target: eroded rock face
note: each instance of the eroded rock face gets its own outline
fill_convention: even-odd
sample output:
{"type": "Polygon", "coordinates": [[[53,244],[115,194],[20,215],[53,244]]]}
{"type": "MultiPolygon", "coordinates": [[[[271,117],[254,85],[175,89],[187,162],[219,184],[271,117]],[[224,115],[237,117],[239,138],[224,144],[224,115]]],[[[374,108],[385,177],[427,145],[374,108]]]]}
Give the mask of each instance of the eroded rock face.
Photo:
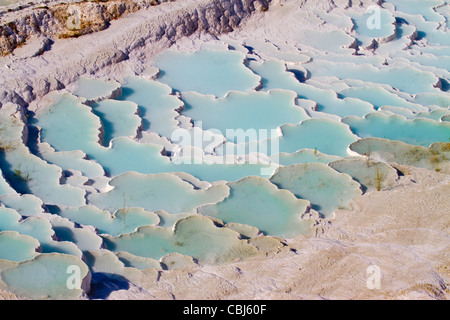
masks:
{"type": "Polygon", "coordinates": [[[112,0],[105,2],[93,2],[89,1],[70,3],[59,3],[49,7],[37,7],[11,18],[0,26],[0,49],[1,55],[6,55],[11,53],[18,47],[26,43],[28,38],[33,35],[42,35],[50,37],[66,38],[75,37],[98,31],[103,30],[109,25],[110,21],[129,13],[135,12],[140,9],[140,5],[130,0],[112,0]]]}
{"type": "Polygon", "coordinates": [[[51,23],[52,19],[48,10],[44,9],[40,10],[37,10],[28,15],[5,23],[0,26],[0,52],[3,56],[11,53],[16,48],[24,44],[27,38],[31,35],[43,34],[43,30],[51,30],[55,28],[55,24],[51,23]]]}
{"type": "Polygon", "coordinates": [[[129,13],[135,12],[140,9],[140,6],[135,2],[128,0],[114,0],[106,2],[84,2],[73,4],[59,4],[49,9],[61,26],[61,32],[57,35],[60,38],[76,37],[106,29],[111,21],[129,13]]]}
{"type": "MultiPolygon", "coordinates": [[[[212,1],[200,0],[194,6],[186,1],[181,0],[159,6],[141,10],[135,18],[123,23],[113,31],[94,38],[87,44],[82,44],[83,50],[79,55],[68,58],[69,52],[80,51],[80,44],[73,42],[60,46],[55,54],[60,61],[50,61],[53,57],[52,53],[43,61],[30,61],[26,66],[29,71],[23,73],[19,76],[5,63],[5,77],[0,80],[0,86],[3,90],[0,94],[0,105],[10,101],[25,106],[37,97],[44,95],[51,90],[60,89],[72,82],[81,74],[92,74],[101,69],[128,59],[131,51],[151,44],[151,50],[159,51],[173,44],[177,39],[198,32],[205,32],[216,35],[234,30],[242,20],[253,12],[267,10],[270,0],[216,0],[212,1]],[[41,77],[36,77],[33,73],[39,73],[41,77]]],[[[27,43],[29,37],[44,36],[50,39],[47,47],[54,47],[53,43],[62,38],[74,38],[106,29],[111,21],[130,13],[138,11],[142,7],[150,7],[157,2],[133,2],[129,0],[111,0],[107,2],[79,2],[27,9],[22,12],[4,16],[0,30],[0,55],[9,56],[12,51],[12,61],[15,61],[14,49],[27,43]]],[[[29,57],[36,56],[34,51],[29,57]]],[[[23,49],[20,55],[24,56],[23,49]]]]}

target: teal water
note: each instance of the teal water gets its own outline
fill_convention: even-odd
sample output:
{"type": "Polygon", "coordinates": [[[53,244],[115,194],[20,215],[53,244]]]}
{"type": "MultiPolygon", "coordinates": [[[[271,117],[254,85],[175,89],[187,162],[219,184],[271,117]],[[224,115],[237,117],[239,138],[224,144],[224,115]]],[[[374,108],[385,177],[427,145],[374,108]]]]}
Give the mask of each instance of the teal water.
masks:
{"type": "Polygon", "coordinates": [[[107,96],[115,90],[119,88],[120,90],[120,84],[114,81],[104,81],[103,79],[84,77],[80,77],[75,84],[75,89],[72,91],[76,96],[84,98],[90,101],[94,101],[102,98],[107,96]]]}
{"type": "Polygon", "coordinates": [[[151,131],[167,137],[177,128],[178,124],[176,117],[180,114],[175,111],[183,106],[182,102],[175,96],[171,94],[173,90],[172,88],[159,82],[139,77],[129,77],[123,85],[122,90],[122,95],[117,99],[125,101],[131,101],[137,104],[139,108],[139,116],[142,120],[142,129],[151,131]]]}
{"type": "Polygon", "coordinates": [[[354,23],[358,41],[364,46],[367,46],[371,44],[372,39],[382,39],[388,37],[396,33],[395,18],[390,11],[383,9],[379,8],[379,12],[375,12],[374,10],[369,10],[364,14],[353,15],[352,18],[354,23]]]}
{"type": "Polygon", "coordinates": [[[6,232],[2,231],[4,232],[0,232],[0,259],[12,261],[17,262],[25,261],[34,258],[38,254],[36,250],[39,246],[39,241],[31,237],[14,232],[6,232]]]}
{"type": "Polygon", "coordinates": [[[245,241],[238,238],[238,233],[229,229],[216,227],[210,219],[200,216],[194,216],[180,219],[175,226],[173,231],[158,227],[147,226],[139,228],[136,232],[114,238],[106,237],[108,247],[115,251],[125,251],[138,256],[147,257],[155,259],[159,259],[168,254],[176,252],[195,257],[200,263],[221,263],[233,260],[240,256],[250,256],[255,253],[256,249],[245,241]]]}
{"type": "Polygon", "coordinates": [[[269,131],[287,123],[297,124],[308,118],[304,109],[295,105],[296,94],[291,91],[273,90],[268,93],[260,92],[251,93],[231,92],[224,98],[220,99],[216,99],[211,96],[203,96],[196,93],[187,93],[182,96],[187,108],[180,113],[196,121],[202,121],[203,129],[207,130],[216,129],[226,135],[227,130],[234,129],[253,130],[258,131],[262,129],[269,131]],[[238,118],[235,114],[239,114],[238,118]]]}
{"type": "Polygon", "coordinates": [[[435,22],[439,22],[444,21],[444,17],[436,13],[433,9],[441,5],[442,7],[443,1],[437,0],[424,0],[426,1],[420,0],[388,0],[387,2],[391,3],[395,5],[396,9],[405,13],[413,15],[419,15],[423,17],[426,21],[435,22]]]}
{"type": "Polygon", "coordinates": [[[2,152],[0,160],[3,176],[17,193],[33,194],[49,204],[62,205],[79,205],[85,202],[84,195],[85,191],[66,185],[61,185],[60,180],[62,176],[62,169],[54,165],[50,165],[39,157],[31,153],[29,149],[23,144],[22,135],[25,125],[23,121],[23,115],[15,111],[16,107],[3,106],[0,110],[0,116],[1,120],[0,124],[2,152]]]}
{"type": "Polygon", "coordinates": [[[107,211],[103,211],[94,206],[88,206],[76,208],[65,208],[58,214],[74,222],[85,225],[91,225],[98,229],[99,233],[109,234],[113,236],[117,236],[121,234],[133,232],[137,228],[144,225],[157,225],[160,221],[159,217],[155,213],[146,211],[142,208],[134,208],[127,205],[127,202],[132,202],[134,198],[124,196],[123,198],[124,204],[122,208],[116,210],[112,215],[107,211]]]}
{"type": "Polygon", "coordinates": [[[375,137],[393,140],[397,140],[405,142],[409,144],[427,146],[435,142],[450,142],[450,124],[443,122],[439,122],[428,119],[422,119],[408,120],[401,116],[388,116],[373,113],[363,118],[353,118],[351,117],[343,119],[343,122],[348,124],[356,134],[362,137],[375,137]]]}
{"type": "Polygon", "coordinates": [[[99,117],[103,126],[103,134],[102,141],[104,146],[108,146],[112,139],[124,136],[135,137],[141,124],[141,119],[138,115],[138,106],[131,102],[124,102],[113,100],[104,100],[92,105],[93,113],[99,117]]]}
{"type": "Polygon", "coordinates": [[[308,199],[316,210],[326,217],[332,217],[335,211],[340,208],[346,208],[350,200],[354,198],[362,193],[359,184],[346,174],[339,173],[323,163],[309,163],[307,164],[297,164],[286,167],[280,167],[270,180],[281,189],[286,189],[290,191],[297,197],[301,199],[308,199]]]}
{"type": "Polygon", "coordinates": [[[339,99],[334,91],[322,89],[305,83],[298,82],[293,73],[287,71],[284,65],[279,61],[271,60],[273,61],[267,61],[261,64],[257,63],[250,63],[249,65],[252,70],[262,77],[263,90],[268,90],[278,88],[295,91],[301,99],[308,99],[316,102],[318,107],[317,110],[326,113],[334,114],[339,116],[354,115],[362,116],[367,113],[373,111],[373,106],[365,101],[348,99],[339,99]]]}
{"type": "Polygon", "coordinates": [[[14,231],[33,238],[40,244],[41,252],[46,253],[58,253],[74,255],[74,256],[81,257],[81,252],[77,246],[71,242],[56,241],[54,238],[54,231],[50,222],[46,219],[42,217],[29,217],[23,220],[21,215],[19,215],[17,211],[7,208],[0,208],[1,217],[0,222],[0,231],[14,231]]]}
{"type": "Polygon", "coordinates": [[[435,85],[439,79],[431,72],[418,69],[408,64],[401,64],[387,68],[379,69],[369,64],[355,65],[351,63],[342,63],[336,64],[331,61],[319,60],[311,64],[309,70],[313,76],[335,76],[340,78],[355,79],[371,83],[386,84],[405,93],[416,94],[423,92],[439,92],[435,85]],[[413,79],[416,81],[409,81],[413,79]]]}
{"type": "Polygon", "coordinates": [[[346,97],[350,97],[359,99],[365,101],[370,102],[377,109],[384,106],[391,106],[402,107],[414,111],[426,111],[428,110],[424,107],[415,98],[416,103],[410,102],[390,92],[385,89],[378,87],[353,87],[351,88],[345,89],[339,92],[339,95],[346,97]]]}
{"type": "Polygon", "coordinates": [[[80,279],[86,279],[89,270],[86,265],[79,259],[70,255],[50,254],[41,254],[30,260],[26,260],[15,268],[8,268],[2,271],[2,279],[6,285],[14,288],[14,292],[21,296],[26,296],[32,299],[54,299],[58,300],[65,299],[77,299],[81,294],[81,288],[68,289],[67,284],[69,267],[74,266],[79,268],[80,279]]]}
{"type": "Polygon", "coordinates": [[[154,65],[162,71],[159,81],[167,84],[176,90],[182,92],[191,91],[195,91],[202,94],[212,94],[219,97],[224,96],[228,91],[235,90],[247,91],[256,87],[259,85],[259,77],[246,68],[242,63],[246,56],[241,53],[234,51],[215,51],[211,50],[188,53],[173,51],[167,51],[156,58],[154,65]]]}
{"type": "Polygon", "coordinates": [[[149,211],[164,210],[168,212],[175,213],[191,212],[196,208],[202,205],[210,203],[215,203],[224,199],[228,195],[229,189],[224,185],[213,186],[205,190],[200,190],[196,189],[189,183],[174,175],[167,173],[145,175],[133,172],[128,172],[113,179],[110,183],[114,189],[106,193],[89,195],[89,202],[99,208],[106,210],[116,210],[124,208],[124,200],[128,206],[144,208],[149,211]]]}
{"type": "Polygon", "coordinates": [[[324,52],[348,52],[346,47],[350,46],[354,39],[344,32],[340,30],[333,30],[329,32],[313,30],[309,30],[307,31],[299,31],[299,37],[304,44],[305,45],[324,52]]]}
{"type": "Polygon", "coordinates": [[[227,223],[232,222],[255,226],[264,233],[282,237],[291,237],[303,233],[312,226],[309,222],[301,220],[300,215],[305,212],[310,202],[300,200],[285,190],[279,190],[266,179],[258,177],[248,177],[241,180],[228,184],[230,191],[230,196],[221,202],[211,205],[207,205],[199,209],[199,212],[204,215],[216,217],[227,223]]]}

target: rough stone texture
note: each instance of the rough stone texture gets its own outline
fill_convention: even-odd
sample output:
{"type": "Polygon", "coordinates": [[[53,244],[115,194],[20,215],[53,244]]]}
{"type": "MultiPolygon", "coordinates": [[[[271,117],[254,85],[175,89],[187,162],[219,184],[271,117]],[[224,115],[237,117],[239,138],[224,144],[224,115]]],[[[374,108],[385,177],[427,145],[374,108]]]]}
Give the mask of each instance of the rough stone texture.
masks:
{"type": "Polygon", "coordinates": [[[18,300],[18,297],[14,294],[7,291],[1,290],[0,291],[0,300],[18,300]]]}
{"type": "Polygon", "coordinates": [[[85,2],[74,4],[59,4],[50,8],[51,13],[58,21],[62,28],[62,32],[58,34],[58,38],[65,38],[76,37],[106,29],[109,25],[110,21],[117,19],[125,14],[127,14],[138,11],[140,9],[139,5],[129,0],[115,0],[104,3],[85,2]]]}
{"type": "MultiPolygon", "coordinates": [[[[60,12],[60,22],[46,9],[37,9],[33,15],[23,17],[8,28],[1,29],[7,47],[24,41],[30,34],[39,33],[41,29],[47,30],[45,35],[55,41],[49,50],[35,57],[31,57],[25,60],[9,55],[0,59],[1,71],[5,76],[0,79],[0,103],[13,102],[23,106],[52,90],[60,89],[73,82],[82,74],[93,74],[104,68],[128,59],[131,53],[137,57],[135,68],[136,72],[143,70],[145,61],[152,55],[166,48],[182,37],[191,35],[195,32],[205,32],[213,35],[217,35],[234,30],[242,20],[255,11],[265,11],[270,3],[266,0],[196,0],[192,1],[180,0],[140,10],[115,21],[105,30],[69,40],[57,39],[62,31],[61,22],[65,19],[60,12]]],[[[93,21],[82,33],[104,28],[105,24],[101,17],[109,16],[114,7],[114,2],[105,4],[89,3],[83,4],[82,15],[87,17],[85,21],[93,21]]],[[[61,4],[52,9],[61,12],[70,5],[61,4]]]]}

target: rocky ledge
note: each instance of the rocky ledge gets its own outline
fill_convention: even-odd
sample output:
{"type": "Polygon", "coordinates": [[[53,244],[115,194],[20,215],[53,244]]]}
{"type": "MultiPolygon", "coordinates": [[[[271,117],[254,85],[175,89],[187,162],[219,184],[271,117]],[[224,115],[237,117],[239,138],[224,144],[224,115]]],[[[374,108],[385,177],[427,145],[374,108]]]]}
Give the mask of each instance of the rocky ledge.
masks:
{"type": "Polygon", "coordinates": [[[56,2],[35,4],[18,11],[9,9],[0,13],[0,50],[3,57],[0,57],[0,65],[2,76],[0,80],[0,105],[10,101],[25,107],[37,97],[42,96],[52,90],[62,89],[83,74],[93,74],[106,67],[130,59],[130,55],[139,56],[135,60],[137,65],[142,64],[151,55],[168,47],[181,37],[188,36],[196,32],[204,32],[215,35],[234,30],[241,21],[256,11],[267,11],[270,0],[179,0],[168,3],[154,1],[109,0],[104,2],[85,1],[81,2],[56,2]]]}
{"type": "Polygon", "coordinates": [[[158,0],[136,2],[131,0],[78,1],[74,2],[65,2],[37,3],[29,2],[26,4],[18,4],[0,12],[0,54],[4,56],[10,54],[17,48],[24,45],[30,37],[35,36],[65,38],[76,37],[90,33],[106,29],[109,25],[111,21],[117,19],[122,16],[150,6],[160,4],[158,0]]]}

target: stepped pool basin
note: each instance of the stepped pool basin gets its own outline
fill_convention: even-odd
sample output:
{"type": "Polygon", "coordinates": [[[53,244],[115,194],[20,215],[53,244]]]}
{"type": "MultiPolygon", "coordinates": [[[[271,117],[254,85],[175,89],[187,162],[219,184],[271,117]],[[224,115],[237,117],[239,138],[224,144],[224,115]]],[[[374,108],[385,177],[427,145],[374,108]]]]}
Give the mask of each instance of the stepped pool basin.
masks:
{"type": "Polygon", "coordinates": [[[365,25],[370,13],[350,11],[342,21],[339,15],[320,13],[314,18],[324,22],[331,29],[299,30],[292,44],[275,39],[235,39],[218,36],[213,49],[185,50],[174,47],[157,54],[147,66],[159,70],[152,76],[135,73],[116,80],[93,75],[81,77],[64,89],[53,91],[30,103],[26,110],[11,102],[0,107],[0,287],[22,297],[36,299],[79,299],[102,279],[139,279],[142,275],[198,265],[222,264],[269,255],[283,247],[288,239],[311,236],[317,223],[337,218],[340,210],[349,210],[353,200],[367,193],[388,190],[396,186],[401,174],[393,164],[413,166],[450,175],[450,101],[448,59],[450,33],[446,28],[436,28],[446,13],[434,8],[443,1],[418,1],[414,8],[404,1],[392,0],[385,3],[381,11],[382,27],[374,31],[365,25]],[[82,279],[74,290],[67,289],[68,272],[75,268],[82,279]],[[405,54],[403,45],[407,39],[410,52],[405,54]],[[411,28],[417,28],[416,44],[411,28]]]}

